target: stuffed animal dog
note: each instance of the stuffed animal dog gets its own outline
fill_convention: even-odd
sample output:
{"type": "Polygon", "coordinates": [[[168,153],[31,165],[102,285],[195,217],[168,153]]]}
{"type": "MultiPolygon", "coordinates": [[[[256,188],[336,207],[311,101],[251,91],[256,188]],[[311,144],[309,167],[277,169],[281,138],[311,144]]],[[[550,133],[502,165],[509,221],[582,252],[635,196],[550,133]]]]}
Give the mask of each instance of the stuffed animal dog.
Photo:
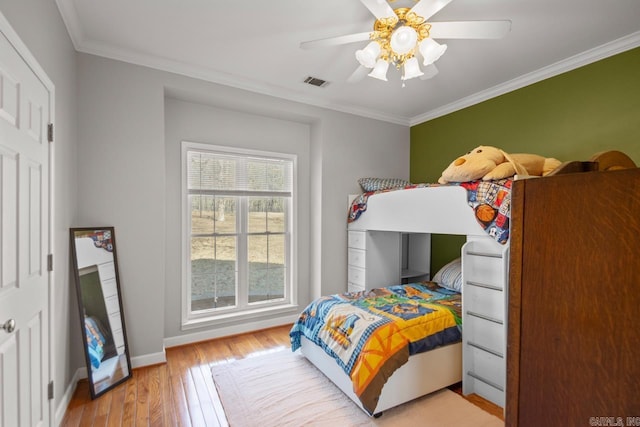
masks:
{"type": "Polygon", "coordinates": [[[552,158],[548,158],[534,154],[519,153],[515,154],[509,154],[500,149],[490,146],[479,146],[464,155],[456,159],[442,172],[442,176],[438,179],[438,183],[445,184],[451,182],[465,182],[479,179],[486,180],[497,180],[516,175],[545,176],[561,164],[559,160],[552,158]]]}

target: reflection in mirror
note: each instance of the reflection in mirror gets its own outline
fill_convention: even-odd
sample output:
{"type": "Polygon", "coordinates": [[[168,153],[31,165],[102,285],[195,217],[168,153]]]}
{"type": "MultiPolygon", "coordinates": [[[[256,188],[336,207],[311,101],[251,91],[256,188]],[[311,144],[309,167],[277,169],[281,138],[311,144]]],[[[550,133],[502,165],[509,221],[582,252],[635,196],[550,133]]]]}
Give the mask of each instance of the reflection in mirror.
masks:
{"type": "Polygon", "coordinates": [[[71,245],[82,334],[85,338],[84,346],[91,397],[95,398],[131,377],[131,365],[128,350],[118,274],[114,227],[96,227],[94,228],[71,228],[71,245]]]}

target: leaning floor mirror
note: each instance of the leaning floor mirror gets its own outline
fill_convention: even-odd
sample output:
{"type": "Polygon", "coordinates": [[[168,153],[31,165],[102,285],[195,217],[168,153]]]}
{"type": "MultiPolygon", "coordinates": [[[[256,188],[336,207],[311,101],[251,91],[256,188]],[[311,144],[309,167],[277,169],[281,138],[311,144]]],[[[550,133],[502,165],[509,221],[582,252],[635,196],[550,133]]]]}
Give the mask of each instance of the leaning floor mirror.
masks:
{"type": "Polygon", "coordinates": [[[81,326],[90,392],[93,399],[132,377],[131,366],[127,343],[117,263],[114,227],[95,227],[93,228],[74,228],[70,230],[72,256],[81,326]]]}

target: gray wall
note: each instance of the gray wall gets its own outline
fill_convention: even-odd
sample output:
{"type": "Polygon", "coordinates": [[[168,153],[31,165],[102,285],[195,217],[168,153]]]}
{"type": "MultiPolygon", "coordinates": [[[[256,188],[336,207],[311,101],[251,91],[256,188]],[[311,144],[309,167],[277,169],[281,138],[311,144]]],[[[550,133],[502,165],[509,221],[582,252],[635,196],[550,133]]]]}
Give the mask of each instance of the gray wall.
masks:
{"type": "MultiPolygon", "coordinates": [[[[78,55],[78,135],[80,143],[78,150],[79,173],[78,194],[78,226],[94,226],[111,225],[115,227],[120,284],[122,293],[126,329],[131,357],[156,355],[155,361],[162,361],[164,316],[164,264],[165,198],[163,96],[160,74],[119,62],[87,55],[78,55]]],[[[146,363],[142,360],[132,363],[138,365],[146,363]]]]}
{"type": "MultiPolygon", "coordinates": [[[[297,154],[297,238],[295,243],[298,266],[293,282],[297,286],[298,300],[309,301],[309,283],[310,197],[310,124],[294,120],[279,119],[174,99],[170,91],[165,101],[166,185],[166,242],[180,242],[182,214],[181,197],[181,140],[250,149],[297,154]]],[[[165,337],[175,337],[184,333],[180,330],[181,315],[181,283],[183,275],[181,268],[181,246],[177,244],[166,244],[165,337]]],[[[216,327],[215,335],[233,333],[245,327],[227,322],[216,327]]],[[[255,322],[254,328],[264,328],[270,322],[281,324],[280,316],[262,316],[255,322]]],[[[213,334],[210,328],[201,328],[199,336],[213,334]]],[[[185,333],[195,332],[193,327],[185,333]]]]}
{"type": "Polygon", "coordinates": [[[301,306],[314,296],[346,290],[346,218],[348,193],[358,193],[357,179],[363,176],[408,177],[409,155],[409,128],[322,109],[86,54],[78,54],[79,130],[79,218],[82,223],[113,224],[116,228],[126,324],[134,365],[155,361],[165,345],[174,345],[291,321],[292,316],[265,316],[231,325],[180,330],[180,273],[179,170],[179,141],[183,139],[269,149],[280,134],[285,137],[277,143],[292,146],[299,139],[295,148],[300,153],[301,194],[298,286],[301,306]]]}
{"type": "Polygon", "coordinates": [[[84,356],[80,338],[80,330],[75,291],[69,277],[69,228],[74,224],[77,207],[77,168],[76,153],[78,143],[76,133],[77,116],[76,99],[77,95],[76,82],[75,52],[55,3],[49,0],[0,0],[0,10],[55,85],[55,141],[53,145],[54,166],[53,171],[53,241],[54,265],[52,294],[54,309],[52,315],[53,372],[55,403],[56,409],[64,398],[64,394],[78,367],[84,365],[84,356]]]}

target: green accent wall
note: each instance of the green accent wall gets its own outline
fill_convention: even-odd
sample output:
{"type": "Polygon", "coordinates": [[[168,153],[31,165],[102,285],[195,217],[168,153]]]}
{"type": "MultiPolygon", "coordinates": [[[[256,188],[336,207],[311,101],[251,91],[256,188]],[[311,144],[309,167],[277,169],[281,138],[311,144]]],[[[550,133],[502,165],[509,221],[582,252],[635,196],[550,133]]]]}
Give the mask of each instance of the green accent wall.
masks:
{"type": "MultiPolygon", "coordinates": [[[[413,126],[410,133],[410,178],[412,182],[435,182],[451,161],[479,145],[492,145],[512,153],[533,153],[556,158],[562,161],[587,160],[595,153],[608,150],[624,151],[640,166],[640,47],[619,54],[508,93],[447,115],[413,126]]],[[[459,255],[464,236],[432,236],[432,274],[447,261],[459,255]]]]}

